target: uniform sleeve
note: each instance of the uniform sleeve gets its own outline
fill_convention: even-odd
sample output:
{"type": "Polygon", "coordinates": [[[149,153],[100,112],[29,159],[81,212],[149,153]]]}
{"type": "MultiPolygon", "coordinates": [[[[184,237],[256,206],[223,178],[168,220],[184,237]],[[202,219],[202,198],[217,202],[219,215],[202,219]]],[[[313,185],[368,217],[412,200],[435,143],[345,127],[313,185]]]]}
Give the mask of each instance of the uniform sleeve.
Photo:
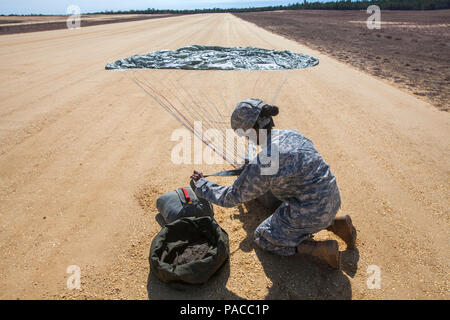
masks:
{"type": "Polygon", "coordinates": [[[232,186],[227,187],[218,185],[215,183],[204,178],[199,179],[197,182],[193,182],[197,196],[205,199],[217,205],[224,207],[232,207],[255,199],[269,191],[269,176],[261,175],[260,172],[260,167],[256,164],[249,164],[236,180],[232,186]]]}

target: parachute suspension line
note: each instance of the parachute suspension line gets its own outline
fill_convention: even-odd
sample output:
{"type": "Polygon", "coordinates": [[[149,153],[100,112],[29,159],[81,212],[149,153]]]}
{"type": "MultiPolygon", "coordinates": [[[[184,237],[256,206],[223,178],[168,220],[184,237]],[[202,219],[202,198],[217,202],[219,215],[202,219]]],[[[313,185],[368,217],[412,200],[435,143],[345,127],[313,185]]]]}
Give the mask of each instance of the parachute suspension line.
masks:
{"type": "MultiPolygon", "coordinates": [[[[213,142],[196,132],[193,123],[186,118],[169,100],[166,96],[156,89],[147,83],[143,82],[136,77],[136,73],[133,71],[132,76],[126,75],[135,83],[149,96],[161,106],[179,122],[190,131],[205,144],[226,161],[236,168],[238,163],[235,163],[229,159],[215,146],[213,142]]],[[[184,109],[188,108],[183,104],[184,109]]],[[[176,100],[179,100],[178,96],[176,100]]]]}
{"type": "Polygon", "coordinates": [[[140,82],[145,86],[148,86],[165,100],[169,103],[169,104],[177,113],[181,115],[181,117],[186,121],[180,120],[183,124],[187,123],[189,125],[187,126],[185,125],[189,130],[209,147],[226,161],[229,162],[222,153],[219,152],[213,142],[208,139],[206,139],[200,135],[200,134],[195,131],[195,127],[192,122],[187,119],[162,93],[155,89],[150,86],[149,84],[140,82]]]}
{"type": "MultiPolygon", "coordinates": [[[[205,115],[209,113],[209,110],[205,109],[201,104],[198,104],[190,93],[181,82],[178,82],[179,85],[189,97],[192,102],[193,105],[202,110],[202,113],[203,111],[205,115]]],[[[199,116],[203,119],[213,128],[219,129],[220,128],[216,128],[212,122],[207,118],[201,114],[194,108],[193,110],[195,110],[199,116]]]]}
{"type": "MultiPolygon", "coordinates": [[[[220,96],[223,103],[224,108],[221,110],[226,110],[231,106],[235,106],[233,105],[237,103],[237,101],[232,101],[226,102],[230,99],[225,99],[224,92],[223,94],[223,89],[221,90],[219,85],[219,81],[216,79],[215,83],[215,87],[220,96]]],[[[230,146],[234,149],[230,150],[228,147],[226,150],[232,152],[235,158],[239,158],[244,161],[245,161],[246,156],[245,155],[243,156],[239,154],[238,150],[239,149],[235,147],[234,142],[235,141],[233,137],[229,138],[227,136],[227,142],[228,144],[231,138],[231,143],[226,145],[227,147],[230,146]]],[[[226,118],[222,113],[221,118],[227,121],[223,121],[223,126],[229,127],[229,119],[231,116],[231,114],[228,114],[226,118]]]]}
{"type": "MultiPolygon", "coordinates": [[[[199,90],[199,86],[195,84],[195,87],[199,95],[203,96],[206,101],[207,99],[207,103],[212,104],[215,108],[217,112],[218,116],[218,117],[217,121],[213,121],[213,125],[214,123],[216,124],[211,127],[220,131],[222,131],[222,134],[225,138],[226,143],[230,144],[228,145],[233,145],[228,143],[233,143],[233,141],[226,135],[226,131],[228,128],[225,124],[224,117],[220,111],[218,109],[216,104],[212,101],[203,93],[199,90]]],[[[234,156],[239,156],[238,154],[234,154],[234,156]]],[[[206,113],[207,112],[209,111],[204,109],[206,113]]]]}
{"type": "Polygon", "coordinates": [[[173,116],[185,127],[206,144],[209,145],[207,141],[204,141],[202,137],[198,135],[195,131],[193,126],[190,122],[185,119],[186,121],[183,120],[175,113],[163,102],[156,96],[149,92],[148,88],[144,87],[149,87],[153,92],[161,97],[165,100],[168,101],[166,97],[161,93],[156,90],[149,85],[138,80],[134,71],[133,76],[133,78],[130,77],[131,81],[132,80],[151,97],[160,105],[173,116]]]}
{"type": "Polygon", "coordinates": [[[282,82],[277,90],[274,95],[271,102],[271,105],[274,105],[281,91],[281,90],[285,84],[288,78],[288,74],[289,76],[290,74],[289,72],[285,74],[283,82],[282,82]]]}
{"type": "MultiPolygon", "coordinates": [[[[192,103],[195,106],[199,109],[202,109],[203,113],[199,113],[196,108],[193,108],[201,119],[203,119],[207,125],[211,128],[215,129],[218,131],[222,131],[223,136],[217,135],[215,136],[219,138],[219,139],[223,139],[224,136],[225,138],[225,142],[229,144],[233,142],[225,133],[227,128],[224,127],[224,124],[220,125],[217,120],[215,125],[214,121],[202,115],[204,114],[209,114],[209,110],[205,109],[201,104],[198,104],[191,94],[181,82],[179,82],[179,86],[183,89],[187,96],[189,96],[192,103]]],[[[238,154],[234,153],[233,153],[233,156],[241,158],[241,160],[242,160],[246,159],[238,154]]],[[[198,88],[198,86],[195,86],[200,95],[203,95],[198,88]]],[[[222,121],[222,118],[218,119],[222,121]]],[[[216,104],[215,107],[217,108],[216,104]]]]}
{"type": "Polygon", "coordinates": [[[192,96],[186,88],[180,83],[179,85],[180,85],[187,95],[191,98],[192,104],[198,108],[203,110],[204,113],[200,113],[196,108],[192,108],[191,112],[193,110],[194,110],[200,120],[204,121],[206,125],[207,125],[214,128],[214,126],[210,121],[210,119],[206,118],[207,117],[203,115],[206,114],[205,109],[204,111],[202,106],[201,108],[201,105],[197,104],[193,97],[192,96]]]}
{"type": "MultiPolygon", "coordinates": [[[[179,85],[190,98],[190,101],[191,99],[193,105],[199,107],[197,108],[202,109],[203,113],[199,113],[196,108],[188,109],[185,107],[188,111],[189,112],[193,110],[195,111],[198,116],[198,118],[203,120],[207,126],[208,126],[213,129],[215,129],[214,133],[218,131],[222,131],[222,135],[220,135],[220,132],[214,136],[222,140],[224,136],[227,144],[231,140],[228,140],[226,134],[223,134],[224,133],[226,129],[222,126],[217,126],[218,122],[208,118],[205,115],[209,113],[209,110],[206,110],[201,104],[199,105],[192,96],[189,92],[183,85],[180,81],[179,85]]],[[[202,95],[202,94],[198,88],[197,86],[196,88],[200,95],[202,95]]],[[[179,102],[184,105],[181,101],[179,102]]],[[[179,100],[177,96],[175,97],[179,100]]],[[[235,154],[232,155],[236,156],[235,154]]]]}
{"type": "MultiPolygon", "coordinates": [[[[202,97],[206,105],[212,105],[217,113],[217,119],[212,118],[207,118],[207,123],[214,129],[221,132],[222,134],[215,135],[222,141],[225,141],[226,146],[234,146],[234,138],[226,134],[226,133],[229,128],[228,123],[229,123],[228,116],[226,119],[223,113],[219,109],[216,103],[210,100],[210,99],[205,93],[200,90],[200,86],[198,84],[198,78],[196,82],[194,77],[190,78],[190,79],[193,86],[196,90],[198,94],[198,97],[202,97]]],[[[205,115],[211,114],[211,108],[205,108],[201,102],[197,103],[198,99],[194,99],[190,92],[186,88],[181,82],[181,79],[187,74],[186,72],[184,76],[179,77],[177,81],[179,85],[190,98],[193,104],[201,108],[205,115]]],[[[245,155],[240,155],[233,147],[233,158],[236,159],[245,160],[245,155]]],[[[209,73],[206,71],[200,71],[202,72],[195,71],[200,74],[204,74],[209,73]]],[[[224,106],[227,110],[227,105],[224,100],[224,106]]],[[[223,97],[223,93],[219,90],[220,95],[223,97]]],[[[223,153],[228,154],[228,151],[223,153]]]]}
{"type": "Polygon", "coordinates": [[[262,73],[260,72],[257,79],[254,84],[252,92],[252,98],[255,98],[255,93],[256,87],[262,75],[262,73]]]}
{"type": "MultiPolygon", "coordinates": [[[[203,93],[203,92],[199,90],[199,86],[194,84],[195,87],[198,93],[204,97],[208,102],[209,103],[213,105],[217,113],[218,117],[218,119],[222,119],[223,117],[222,113],[218,109],[216,104],[208,98],[208,96],[203,93]]],[[[205,72],[200,71],[203,73],[205,72]]],[[[225,129],[224,127],[223,129],[225,129]]]]}
{"type": "MultiPolygon", "coordinates": [[[[184,103],[179,99],[177,95],[174,95],[174,96],[179,102],[187,112],[193,111],[192,110],[196,111],[198,111],[194,109],[190,110],[188,107],[186,107],[184,103]]],[[[158,82],[162,82],[162,81],[158,79],[157,78],[158,82]]],[[[178,111],[178,108],[177,110],[180,114],[181,112],[178,111]]],[[[173,108],[177,109],[173,106],[172,104],[173,108]]],[[[191,127],[194,129],[194,126],[191,127]]],[[[191,124],[192,126],[192,122],[190,122],[191,124]]],[[[168,100],[167,97],[166,99],[168,100]]],[[[170,93],[170,90],[169,91],[170,93]]]]}
{"type": "Polygon", "coordinates": [[[173,105],[162,93],[155,89],[150,85],[147,83],[142,83],[141,81],[141,84],[150,88],[158,95],[164,99],[170,107],[178,113],[181,118],[183,118],[186,123],[188,123],[191,128],[194,129],[194,126],[192,122],[191,122],[174,106],[173,105]]]}
{"type": "Polygon", "coordinates": [[[232,105],[231,103],[227,103],[222,91],[223,90],[220,90],[218,85],[218,81],[216,79],[215,83],[215,87],[218,93],[219,93],[224,105],[224,109],[228,108],[227,107],[227,106],[231,106],[232,105]]]}
{"type": "MultiPolygon", "coordinates": [[[[224,116],[215,103],[208,98],[199,88],[200,87],[194,83],[196,82],[193,82],[195,88],[200,96],[202,96],[206,103],[212,105],[216,111],[217,117],[215,120],[211,118],[211,123],[213,128],[225,131],[227,129],[225,126],[224,116]]],[[[206,109],[202,107],[202,109],[206,114],[210,114],[210,109],[206,109]]],[[[190,94],[189,94],[192,100],[194,101],[194,100],[190,94]]],[[[184,87],[184,90],[188,93],[186,89],[184,87]]]]}
{"type": "MultiPolygon", "coordinates": [[[[199,133],[195,130],[195,126],[188,120],[183,116],[183,117],[188,124],[189,125],[185,125],[185,122],[182,120],[179,121],[186,127],[198,138],[222,158],[226,161],[230,163],[233,167],[237,167],[237,166],[234,162],[229,161],[223,153],[223,152],[218,151],[220,150],[211,140],[206,138],[200,133],[199,133]]],[[[171,104],[179,114],[183,115],[178,109],[171,104]]],[[[161,95],[163,94],[159,93],[157,94],[161,95]]]]}
{"type": "Polygon", "coordinates": [[[168,112],[173,116],[181,123],[189,129],[191,130],[188,125],[181,120],[177,115],[173,113],[173,111],[164,104],[159,98],[155,96],[146,89],[136,78],[133,72],[133,76],[135,77],[132,77],[125,72],[130,79],[137,85],[148,95],[152,98],[161,106],[168,112]]]}
{"type": "MultiPolygon", "coordinates": [[[[137,71],[133,71],[128,77],[135,83],[149,96],[162,107],[178,121],[218,155],[235,168],[245,159],[245,155],[239,153],[239,149],[235,147],[235,137],[231,135],[225,134],[228,127],[224,114],[217,105],[200,89],[198,81],[193,77],[189,77],[186,88],[182,81],[185,76],[190,76],[190,72],[185,72],[179,78],[167,76],[160,79],[151,73],[142,74],[143,79],[139,79],[137,71]],[[194,125],[197,120],[202,121],[202,131],[210,129],[217,129],[212,131],[208,131],[206,136],[194,125]],[[172,86],[181,90],[173,92],[172,86]],[[153,84],[158,84],[159,91],[153,84]],[[152,79],[148,79],[145,75],[149,75],[152,79]]],[[[238,75],[234,73],[232,79],[232,85],[234,89],[234,96],[237,100],[240,93],[242,81],[251,87],[245,89],[252,89],[252,95],[255,94],[259,82],[263,79],[264,73],[259,73],[255,82],[252,87],[247,77],[241,77],[246,74],[243,72],[238,75]]],[[[288,79],[289,73],[285,73],[279,77],[282,82],[275,91],[272,98],[271,105],[275,103],[288,79]]],[[[221,89],[219,90],[217,78],[215,84],[216,89],[221,96],[225,107],[223,110],[228,110],[227,102],[221,89]]],[[[172,75],[177,72],[171,70],[165,75],[172,75]]],[[[195,71],[199,74],[205,74],[195,71]]]]}
{"type": "MultiPolygon", "coordinates": [[[[233,78],[232,84],[233,82],[233,89],[234,101],[239,101],[238,88],[236,84],[237,81],[234,79],[233,78]]],[[[234,75],[236,74],[235,72],[234,75]]],[[[240,72],[239,70],[238,72],[240,72]]],[[[236,77],[232,77],[234,78],[236,77]]]]}

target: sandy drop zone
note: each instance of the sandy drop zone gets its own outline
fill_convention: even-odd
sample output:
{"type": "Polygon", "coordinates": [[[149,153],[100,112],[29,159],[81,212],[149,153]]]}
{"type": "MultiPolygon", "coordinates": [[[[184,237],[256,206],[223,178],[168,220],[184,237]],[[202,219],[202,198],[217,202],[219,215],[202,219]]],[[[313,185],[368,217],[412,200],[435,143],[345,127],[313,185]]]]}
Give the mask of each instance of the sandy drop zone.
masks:
{"type": "MultiPolygon", "coordinates": [[[[449,240],[449,115],[412,95],[303,45],[266,31],[229,14],[186,16],[95,26],[75,31],[64,30],[1,36],[0,137],[0,298],[117,299],[196,298],[361,299],[448,298],[449,240]],[[104,65],[119,58],[160,49],[175,49],[192,43],[228,46],[252,46],[300,52],[320,58],[320,65],[291,74],[277,100],[281,112],[276,122],[278,127],[297,129],[312,140],[336,174],[343,198],[342,213],[350,214],[359,232],[358,251],[347,251],[341,240],[340,247],[344,252],[343,271],[332,271],[312,260],[281,258],[259,251],[252,242],[253,230],[269,214],[256,204],[229,209],[215,208],[216,219],[229,234],[232,255],[229,264],[208,284],[188,292],[173,290],[149,276],[147,259],[150,243],[160,228],[155,219],[155,199],[163,193],[188,184],[188,179],[194,167],[208,173],[228,168],[224,165],[209,166],[175,165],[169,160],[175,142],[170,142],[170,133],[181,126],[121,72],[105,71],[104,65]],[[66,289],[68,265],[80,265],[83,284],[79,292],[66,289]],[[382,289],[368,290],[366,268],[377,264],[382,270],[382,289]]],[[[225,87],[224,98],[231,106],[253,90],[253,75],[232,72],[219,76],[225,87]]],[[[273,92],[273,84],[269,79],[256,86],[255,94],[268,99],[273,92]]],[[[200,82],[203,90],[217,99],[216,81],[200,82]]],[[[319,238],[334,238],[327,232],[321,232],[319,238]]],[[[230,184],[232,180],[223,177],[218,183],[230,184]]],[[[164,77],[166,70],[159,70],[156,75],[164,77]]],[[[177,88],[166,87],[167,94],[177,88]]]]}

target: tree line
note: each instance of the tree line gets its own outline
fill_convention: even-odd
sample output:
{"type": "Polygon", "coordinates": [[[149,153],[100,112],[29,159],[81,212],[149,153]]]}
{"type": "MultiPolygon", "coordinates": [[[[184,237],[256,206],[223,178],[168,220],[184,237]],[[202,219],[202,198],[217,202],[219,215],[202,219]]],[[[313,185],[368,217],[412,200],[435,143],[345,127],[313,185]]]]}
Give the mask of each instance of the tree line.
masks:
{"type": "Polygon", "coordinates": [[[359,0],[353,1],[349,0],[345,0],[325,2],[317,2],[319,1],[309,2],[304,0],[304,2],[286,5],[259,7],[237,8],[231,8],[225,9],[221,8],[199,9],[184,10],[162,9],[157,9],[151,8],[143,10],[111,11],[96,12],[95,14],[189,14],[204,13],[247,12],[273,11],[278,10],[362,10],[366,10],[369,5],[378,5],[381,9],[388,10],[425,10],[450,9],[450,0],[373,0],[369,1],[365,0],[359,0]]]}
{"type": "MultiPolygon", "coordinates": [[[[388,10],[425,10],[450,9],[450,0],[358,0],[354,1],[348,0],[332,1],[328,2],[308,1],[304,0],[302,2],[286,5],[259,7],[237,8],[230,8],[226,9],[220,8],[183,10],[167,9],[158,9],[150,8],[142,10],[112,11],[106,11],[91,13],[94,14],[194,14],[199,13],[254,12],[282,10],[366,10],[369,5],[378,5],[381,9],[388,10]]],[[[43,15],[41,14],[31,14],[34,15],[43,15]]]]}

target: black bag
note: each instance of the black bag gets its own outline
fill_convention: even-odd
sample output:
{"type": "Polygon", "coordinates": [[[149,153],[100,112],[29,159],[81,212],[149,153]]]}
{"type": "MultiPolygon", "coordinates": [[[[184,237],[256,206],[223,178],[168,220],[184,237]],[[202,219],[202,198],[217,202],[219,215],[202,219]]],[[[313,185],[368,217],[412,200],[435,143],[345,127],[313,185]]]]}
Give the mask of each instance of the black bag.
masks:
{"type": "Polygon", "coordinates": [[[157,278],[164,282],[173,283],[179,282],[191,284],[201,284],[206,282],[211,276],[217,272],[220,268],[229,258],[229,241],[227,233],[221,228],[213,218],[209,217],[189,217],[179,219],[165,226],[152,241],[149,258],[151,271],[157,278]]]}
{"type": "Polygon", "coordinates": [[[156,205],[159,212],[166,223],[171,223],[178,219],[186,217],[197,217],[208,216],[213,217],[214,215],[212,206],[210,202],[202,198],[198,198],[193,190],[189,187],[184,187],[165,194],[157,199],[156,205]]]}

